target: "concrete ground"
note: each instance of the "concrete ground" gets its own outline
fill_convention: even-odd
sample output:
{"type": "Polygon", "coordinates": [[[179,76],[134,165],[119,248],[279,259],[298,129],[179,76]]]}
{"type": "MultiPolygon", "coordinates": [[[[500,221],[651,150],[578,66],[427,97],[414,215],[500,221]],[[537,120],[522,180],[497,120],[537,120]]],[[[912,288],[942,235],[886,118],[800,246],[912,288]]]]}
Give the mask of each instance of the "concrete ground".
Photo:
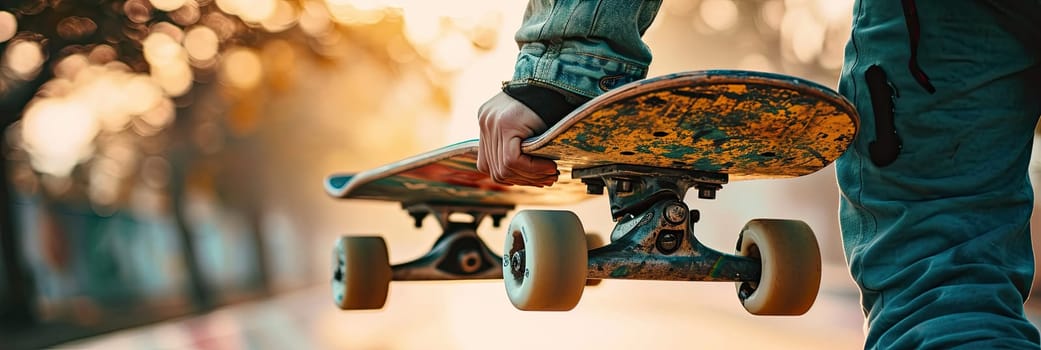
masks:
{"type": "MultiPolygon", "coordinates": [[[[848,286],[840,283],[825,283],[816,304],[808,314],[798,317],[760,317],[747,314],[738,302],[732,283],[647,282],[643,281],[606,281],[600,287],[587,289],[579,306],[570,312],[538,313],[516,311],[508,301],[500,281],[454,283],[416,282],[392,284],[388,302],[384,310],[367,312],[343,312],[333,306],[326,286],[309,288],[264,301],[227,307],[208,314],[115,333],[69,344],[62,347],[81,349],[354,349],[517,349],[559,348],[624,349],[639,347],[689,347],[743,349],[858,349],[862,341],[861,322],[856,296],[848,286]]],[[[839,269],[828,268],[825,274],[844,273],[839,269]]]]}

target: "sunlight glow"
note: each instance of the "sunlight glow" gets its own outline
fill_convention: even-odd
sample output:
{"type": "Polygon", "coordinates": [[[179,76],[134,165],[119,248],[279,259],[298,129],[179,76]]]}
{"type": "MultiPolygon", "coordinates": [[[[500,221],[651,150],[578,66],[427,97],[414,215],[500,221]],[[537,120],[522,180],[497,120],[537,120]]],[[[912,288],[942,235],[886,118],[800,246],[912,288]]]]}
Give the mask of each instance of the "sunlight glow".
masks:
{"type": "Polygon", "coordinates": [[[470,64],[476,55],[475,49],[471,41],[466,37],[460,33],[453,33],[444,38],[435,46],[430,54],[430,59],[434,66],[440,70],[449,72],[461,70],[470,64]]]}
{"type": "Polygon", "coordinates": [[[26,109],[22,122],[22,134],[24,145],[31,156],[32,166],[39,171],[61,177],[67,176],[77,164],[89,155],[92,142],[98,131],[97,121],[91,110],[79,102],[63,99],[42,99],[35,102],[26,109]]]}
{"type": "MultiPolygon", "coordinates": [[[[21,130],[22,142],[28,154],[32,167],[40,172],[59,177],[68,176],[73,168],[93,155],[96,136],[102,133],[116,134],[141,120],[153,134],[168,125],[173,118],[173,104],[164,92],[167,87],[147,75],[133,72],[123,63],[117,60],[105,62],[103,58],[93,62],[85,54],[74,54],[60,60],[54,67],[55,78],[44,84],[24,112],[21,130]]],[[[166,65],[161,71],[169,70],[170,65],[166,65]]],[[[91,54],[105,57],[105,53],[91,54]]],[[[191,76],[190,71],[183,76],[191,76]]]]}
{"type": "Polygon", "coordinates": [[[826,28],[820,19],[816,18],[810,8],[802,7],[790,9],[784,14],[781,25],[781,32],[782,40],[790,45],[790,50],[798,61],[802,63],[809,63],[816,59],[822,51],[826,28]]]}

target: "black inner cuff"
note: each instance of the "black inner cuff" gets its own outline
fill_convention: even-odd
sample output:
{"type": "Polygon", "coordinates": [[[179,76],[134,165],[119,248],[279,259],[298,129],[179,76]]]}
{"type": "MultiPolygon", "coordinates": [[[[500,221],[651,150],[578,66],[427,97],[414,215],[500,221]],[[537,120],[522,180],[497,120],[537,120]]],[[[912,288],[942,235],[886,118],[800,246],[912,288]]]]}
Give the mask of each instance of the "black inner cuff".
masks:
{"type": "Polygon", "coordinates": [[[552,89],[533,85],[507,85],[502,89],[506,94],[522,103],[535,112],[545,123],[547,127],[551,127],[576,108],[582,104],[578,103],[569,102],[565,95],[552,89]]]}

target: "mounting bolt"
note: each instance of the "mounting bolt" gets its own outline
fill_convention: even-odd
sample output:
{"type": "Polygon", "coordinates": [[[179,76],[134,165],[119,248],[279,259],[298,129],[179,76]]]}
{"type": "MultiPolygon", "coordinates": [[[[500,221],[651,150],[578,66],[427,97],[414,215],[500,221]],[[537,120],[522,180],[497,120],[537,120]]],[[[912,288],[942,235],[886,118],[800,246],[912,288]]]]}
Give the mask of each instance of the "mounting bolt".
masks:
{"type": "Polygon", "coordinates": [[[681,204],[674,203],[667,206],[664,210],[664,217],[669,223],[674,224],[679,224],[683,223],[686,219],[687,215],[687,210],[681,204]]]}
{"type": "Polygon", "coordinates": [[[703,188],[698,190],[698,195],[700,199],[715,199],[716,197],[716,190],[714,189],[707,188],[703,188]]]}
{"type": "Polygon", "coordinates": [[[427,212],[414,212],[410,213],[414,220],[414,224],[415,228],[422,228],[423,222],[423,221],[428,214],[427,212]]]}
{"type": "Polygon", "coordinates": [[[696,223],[700,221],[700,211],[696,209],[692,209],[691,211],[690,209],[690,220],[694,223],[696,223]]]}
{"type": "Polygon", "coordinates": [[[505,216],[504,214],[493,214],[495,215],[491,215],[491,216],[493,227],[498,228],[501,226],[501,223],[505,216]]]}
{"type": "Polygon", "coordinates": [[[717,191],[723,187],[717,184],[699,184],[695,186],[698,192],[698,197],[701,199],[715,199],[717,191]]]}
{"type": "Polygon", "coordinates": [[[584,181],[586,185],[586,190],[587,194],[594,195],[602,195],[604,192],[604,184],[600,181],[584,181]]]}
{"type": "Polygon", "coordinates": [[[616,185],[616,193],[629,193],[633,192],[633,183],[631,180],[623,179],[618,179],[616,185]]]}

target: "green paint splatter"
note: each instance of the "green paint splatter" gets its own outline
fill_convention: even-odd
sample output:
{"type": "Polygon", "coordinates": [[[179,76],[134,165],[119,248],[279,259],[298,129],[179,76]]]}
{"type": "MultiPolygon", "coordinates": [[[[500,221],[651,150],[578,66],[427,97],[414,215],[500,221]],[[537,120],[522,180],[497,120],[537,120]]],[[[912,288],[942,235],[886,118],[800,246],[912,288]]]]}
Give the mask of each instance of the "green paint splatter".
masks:
{"type": "Polygon", "coordinates": [[[626,277],[630,274],[629,267],[627,266],[621,266],[610,272],[610,276],[613,278],[622,278],[626,277]]]}

